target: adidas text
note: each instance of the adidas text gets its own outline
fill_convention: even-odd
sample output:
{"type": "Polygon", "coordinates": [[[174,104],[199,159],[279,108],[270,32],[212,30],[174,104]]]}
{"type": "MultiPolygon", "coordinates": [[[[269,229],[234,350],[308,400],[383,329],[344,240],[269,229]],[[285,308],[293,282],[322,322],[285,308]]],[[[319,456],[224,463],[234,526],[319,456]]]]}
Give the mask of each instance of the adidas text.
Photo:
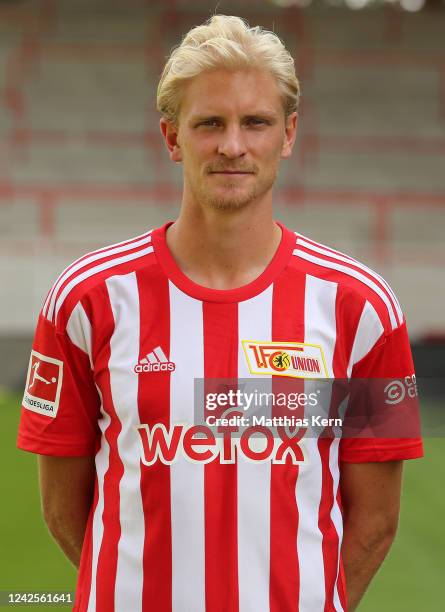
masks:
{"type": "Polygon", "coordinates": [[[175,371],[175,364],[172,362],[164,362],[162,363],[155,363],[141,364],[137,364],[134,368],[135,373],[139,374],[140,373],[154,372],[165,371],[175,371]]]}

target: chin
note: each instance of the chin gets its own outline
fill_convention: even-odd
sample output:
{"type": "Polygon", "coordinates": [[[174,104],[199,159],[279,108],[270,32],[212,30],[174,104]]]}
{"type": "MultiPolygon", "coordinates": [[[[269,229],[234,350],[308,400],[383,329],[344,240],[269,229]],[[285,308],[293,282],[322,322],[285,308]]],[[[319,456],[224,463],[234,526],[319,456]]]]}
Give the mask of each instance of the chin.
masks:
{"type": "Polygon", "coordinates": [[[208,193],[202,202],[208,207],[220,210],[239,210],[249,205],[258,196],[254,193],[247,193],[235,195],[236,194],[218,196],[218,195],[209,196],[208,193]]]}
{"type": "Polygon", "coordinates": [[[263,189],[258,189],[259,185],[244,185],[230,184],[223,187],[215,188],[209,188],[202,191],[202,203],[208,207],[221,210],[234,210],[241,209],[247,206],[253,201],[262,195],[263,189]]]}
{"type": "Polygon", "coordinates": [[[197,201],[201,203],[203,207],[218,210],[234,211],[243,209],[248,206],[253,202],[262,198],[272,187],[276,177],[276,173],[272,173],[266,180],[258,181],[253,184],[243,186],[235,184],[217,188],[212,184],[201,183],[194,192],[197,201]]]}
{"type": "Polygon", "coordinates": [[[207,206],[214,209],[219,210],[223,210],[230,211],[239,210],[247,206],[251,202],[245,201],[238,201],[216,200],[212,200],[207,202],[207,206]]]}

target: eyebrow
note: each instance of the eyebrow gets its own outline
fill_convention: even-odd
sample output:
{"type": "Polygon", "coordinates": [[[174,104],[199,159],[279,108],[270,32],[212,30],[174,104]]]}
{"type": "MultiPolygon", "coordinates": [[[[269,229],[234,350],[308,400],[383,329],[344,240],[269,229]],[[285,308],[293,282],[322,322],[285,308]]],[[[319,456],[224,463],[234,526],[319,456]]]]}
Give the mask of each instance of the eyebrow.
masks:
{"type": "MultiPolygon", "coordinates": [[[[243,116],[243,119],[250,118],[262,118],[267,119],[274,120],[278,119],[278,114],[273,111],[267,111],[257,111],[249,113],[243,116]]],[[[190,121],[194,123],[205,120],[213,120],[224,121],[224,116],[215,115],[211,113],[207,114],[191,115],[190,121]]]]}

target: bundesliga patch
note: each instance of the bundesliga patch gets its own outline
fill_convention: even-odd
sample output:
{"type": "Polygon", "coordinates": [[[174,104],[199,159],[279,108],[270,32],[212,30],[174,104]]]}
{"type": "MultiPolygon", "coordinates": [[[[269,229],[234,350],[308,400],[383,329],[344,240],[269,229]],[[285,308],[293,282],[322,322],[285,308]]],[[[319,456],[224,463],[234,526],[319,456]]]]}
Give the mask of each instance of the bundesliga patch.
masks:
{"type": "Polygon", "coordinates": [[[63,362],[57,359],[43,355],[33,350],[32,349],[29,365],[23,402],[23,406],[27,409],[53,418],[57,415],[59,405],[63,373],[63,362]]]}
{"type": "Polygon", "coordinates": [[[266,342],[246,340],[241,340],[250,373],[257,375],[275,375],[300,378],[329,378],[321,345],[292,342],[266,342]]]}

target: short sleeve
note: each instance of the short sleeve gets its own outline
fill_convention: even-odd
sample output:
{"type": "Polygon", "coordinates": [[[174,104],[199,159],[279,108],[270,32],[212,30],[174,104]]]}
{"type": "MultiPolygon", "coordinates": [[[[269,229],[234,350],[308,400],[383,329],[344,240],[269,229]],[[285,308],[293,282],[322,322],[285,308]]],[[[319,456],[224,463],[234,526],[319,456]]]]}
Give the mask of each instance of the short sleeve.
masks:
{"type": "Polygon", "coordinates": [[[58,331],[53,324],[40,314],[35,334],[28,370],[18,434],[17,444],[20,449],[40,454],[59,456],[86,456],[95,454],[99,437],[98,418],[100,414],[100,399],[94,381],[89,355],[73,343],[66,332],[58,331]]]}
{"type": "MultiPolygon", "coordinates": [[[[405,320],[401,325],[381,338],[368,353],[357,363],[353,366],[351,379],[368,379],[379,380],[394,379],[401,380],[400,384],[411,386],[415,385],[415,375],[410,345],[405,320]]],[[[383,437],[363,438],[350,436],[340,440],[340,461],[349,462],[377,462],[418,458],[423,456],[423,445],[420,437],[387,438],[383,437]]],[[[413,430],[420,431],[418,403],[417,398],[410,408],[411,418],[415,420],[413,430]]],[[[373,410],[381,409],[381,406],[372,405],[367,408],[373,410]]],[[[376,401],[377,394],[371,394],[372,401],[376,401]]]]}

